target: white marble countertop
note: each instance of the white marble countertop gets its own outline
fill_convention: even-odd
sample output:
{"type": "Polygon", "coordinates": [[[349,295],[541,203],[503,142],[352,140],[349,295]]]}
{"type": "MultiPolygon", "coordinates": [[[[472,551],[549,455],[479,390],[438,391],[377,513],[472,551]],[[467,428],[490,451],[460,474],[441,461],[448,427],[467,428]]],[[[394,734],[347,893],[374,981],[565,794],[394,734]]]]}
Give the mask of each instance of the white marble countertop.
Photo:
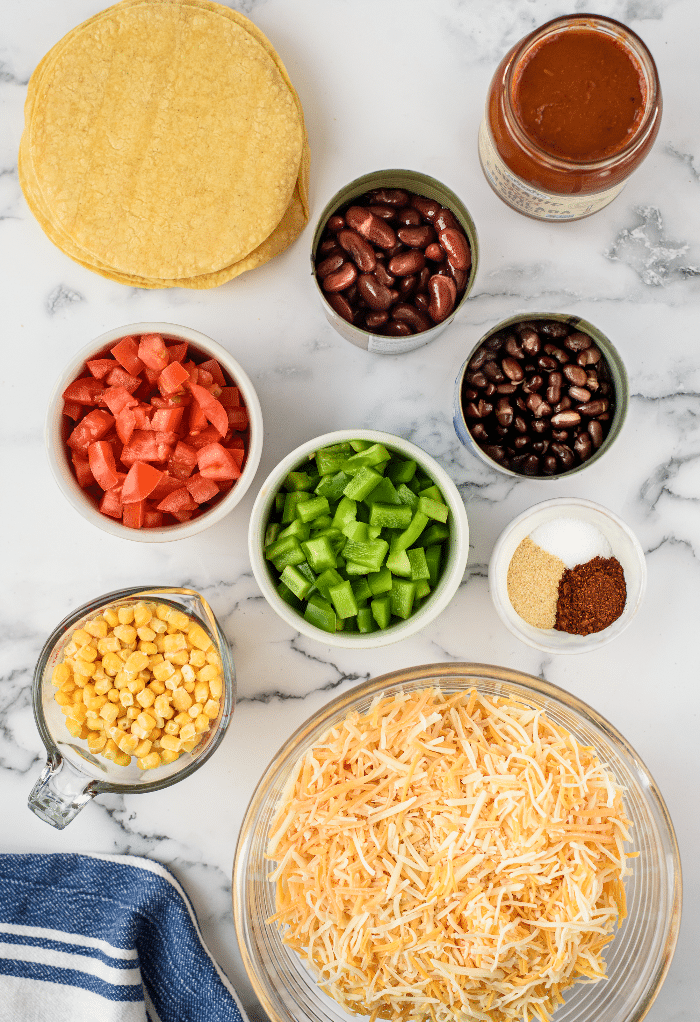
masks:
{"type": "Polygon", "coordinates": [[[697,633],[700,604],[700,123],[698,111],[700,8],[696,0],[595,0],[590,4],[529,0],[244,0],[231,4],[257,22],[281,55],[304,105],[311,145],[311,224],[291,249],[270,264],[213,291],[146,291],[108,282],[75,264],[51,245],[29,212],[18,185],[17,160],[27,80],[41,57],[65,32],[101,9],[98,0],[0,0],[0,306],[2,310],[2,637],[0,699],[0,851],[128,851],[170,865],[194,900],[207,941],[254,1017],[259,1013],[236,947],[230,901],[232,859],[241,818],[258,778],[277,748],[317,707],[366,678],[414,664],[461,660],[507,665],[547,679],[586,700],[620,729],[648,765],[670,809],[685,865],[684,914],[677,952],[665,984],[648,1015],[649,1022],[689,1022],[700,1018],[696,990],[700,921],[700,890],[694,868],[700,842],[697,633]],[[463,583],[446,612],[420,635],[376,652],[339,651],[302,637],[280,621],[261,596],[251,573],[246,542],[248,518],[258,486],[283,455],[311,436],[352,426],[380,428],[414,440],[439,460],[458,485],[469,515],[472,547],[463,583]],[[242,504],[220,524],[189,541],[148,545],[115,539],[90,526],[69,507],[50,475],[42,438],[46,402],[56,377],[75,351],[112,326],[150,320],[189,325],[220,341],[244,365],[258,390],[266,426],[259,474],[242,504]],[[192,585],[209,599],[231,642],[238,678],[238,705],[225,740],[213,759],[185,782],[152,795],[98,797],[64,832],[54,831],[28,811],[26,798],[45,756],[31,713],[30,688],[35,660],[48,633],[69,610],[116,587],[143,583],[192,585]],[[585,221],[547,226],[511,212],[490,190],[478,165],[476,138],[488,82],[503,52],[527,31],[573,6],[623,19],[643,37],[657,60],[666,104],[660,134],[649,157],[612,205],[585,221]],[[452,187],[469,206],[480,234],[481,266],[471,297],[456,322],[431,345],[400,356],[371,356],[338,337],[323,317],[308,269],[314,219],[337,188],[363,172],[391,166],[424,170],[452,187]],[[603,461],[568,481],[516,481],[485,468],[459,444],[451,422],[454,379],[470,347],[496,322],[518,311],[567,311],[589,319],[614,341],[626,364],[632,390],[623,436],[603,461]],[[635,531],[646,553],[649,575],[646,600],[627,632],[604,649],[584,656],[546,656],[518,642],[498,620],[488,593],[486,567],[495,539],[512,517],[541,500],[566,494],[590,498],[617,512],[635,531]]]}

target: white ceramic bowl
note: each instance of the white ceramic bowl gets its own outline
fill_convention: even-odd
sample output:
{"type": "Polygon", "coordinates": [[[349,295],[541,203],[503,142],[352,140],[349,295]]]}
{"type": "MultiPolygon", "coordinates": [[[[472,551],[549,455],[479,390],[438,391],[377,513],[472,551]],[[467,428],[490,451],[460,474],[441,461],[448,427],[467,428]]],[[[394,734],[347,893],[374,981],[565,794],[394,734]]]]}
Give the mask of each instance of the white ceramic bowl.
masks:
{"type": "Polygon", "coordinates": [[[45,430],[46,448],[51,469],[59,487],[74,509],[94,525],[113,536],[139,542],[166,542],[190,537],[221,521],[241,500],[253,481],[262,454],[263,424],[260,403],[251,380],[242,367],[220,344],[196,330],[168,323],[146,322],[120,326],[101,335],[74,356],[56,383],[49,401],[45,430]],[[250,439],[247,459],[241,475],[229,492],[211,508],[191,521],[157,528],[133,529],[101,513],[91,499],[79,486],[73,473],[65,442],[66,431],[62,394],[68,384],[80,375],[88,359],[96,357],[123,336],[160,332],[168,340],[184,340],[204,354],[217,360],[239,388],[248,411],[250,439]]]}
{"type": "Polygon", "coordinates": [[[463,578],[469,551],[469,529],[464,503],[454,483],[442,467],[419,447],[398,436],[374,430],[353,429],[332,432],[312,439],[298,447],[279,463],[263,483],[252,510],[249,531],[249,554],[254,575],[266,599],[280,617],[296,630],[327,645],[349,648],[375,648],[389,644],[416,633],[436,618],[449,603],[463,578]],[[435,590],[420,608],[406,620],[371,633],[329,633],[309,623],[278,595],[263,552],[264,534],[275,497],[288,473],[305,461],[312,452],[329,445],[357,439],[380,443],[417,462],[439,487],[450,509],[450,532],[447,561],[435,590]]]}
{"type": "Polygon", "coordinates": [[[533,506],[514,519],[501,534],[495,544],[490,561],[488,575],[490,592],[498,615],[509,630],[522,641],[544,652],[566,654],[590,652],[603,646],[619,635],[629,624],[639,608],[646,589],[647,573],[644,554],[639,542],[627,525],[615,514],[601,505],[582,498],[556,498],[533,506]],[[539,526],[554,519],[563,517],[576,518],[595,526],[609,542],[613,553],[624,569],[627,594],[625,609],[620,617],[604,630],[584,636],[571,634],[553,629],[539,629],[529,624],[516,613],[509,599],[507,588],[507,572],[512,557],[519,544],[539,526]]]}

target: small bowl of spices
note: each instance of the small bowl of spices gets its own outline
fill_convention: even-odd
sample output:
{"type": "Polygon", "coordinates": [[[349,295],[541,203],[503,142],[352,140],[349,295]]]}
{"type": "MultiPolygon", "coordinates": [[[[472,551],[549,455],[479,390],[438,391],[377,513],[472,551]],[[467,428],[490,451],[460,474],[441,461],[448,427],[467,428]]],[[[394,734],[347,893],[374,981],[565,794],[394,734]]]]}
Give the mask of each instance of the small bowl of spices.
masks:
{"type": "Polygon", "coordinates": [[[543,651],[558,653],[581,653],[598,649],[621,633],[631,621],[643,599],[647,575],[644,554],[639,542],[626,524],[606,507],[582,498],[556,498],[536,505],[515,518],[500,535],[494,547],[489,566],[489,587],[496,610],[506,627],[524,642],[543,651]]]}

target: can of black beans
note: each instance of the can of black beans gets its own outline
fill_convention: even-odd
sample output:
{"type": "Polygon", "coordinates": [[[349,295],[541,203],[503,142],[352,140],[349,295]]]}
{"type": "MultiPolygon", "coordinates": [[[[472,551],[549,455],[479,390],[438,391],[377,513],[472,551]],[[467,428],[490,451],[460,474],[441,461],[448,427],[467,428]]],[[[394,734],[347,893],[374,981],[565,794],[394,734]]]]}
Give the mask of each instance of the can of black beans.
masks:
{"type": "Polygon", "coordinates": [[[531,313],[512,316],[496,325],[473,348],[457,375],[454,402],[454,427],[461,442],[482,462],[511,476],[551,479],[574,474],[599,460],[620,435],[630,399],[627,375],[621,357],[607,337],[587,320],[561,313],[531,313]]]}
{"type": "Polygon", "coordinates": [[[386,169],[363,175],[339,190],[327,204],[319,218],[312,241],[311,270],[327,319],[343,338],[371,353],[398,354],[411,351],[434,340],[453,320],[471,293],[477,272],[479,251],[476,227],[466,206],[450,188],[428,175],[405,169],[386,169]]]}

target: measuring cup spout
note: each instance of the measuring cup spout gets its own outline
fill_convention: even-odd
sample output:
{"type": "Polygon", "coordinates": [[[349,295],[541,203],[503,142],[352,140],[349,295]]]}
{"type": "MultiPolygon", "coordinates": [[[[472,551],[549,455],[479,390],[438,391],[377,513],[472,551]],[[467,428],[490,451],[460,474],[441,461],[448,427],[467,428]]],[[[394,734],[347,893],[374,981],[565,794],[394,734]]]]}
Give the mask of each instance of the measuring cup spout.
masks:
{"type": "Polygon", "coordinates": [[[32,789],[28,798],[28,807],[43,821],[60,830],[64,829],[97,792],[96,788],[97,782],[79,771],[57,753],[49,756],[41,775],[32,789]]]}

